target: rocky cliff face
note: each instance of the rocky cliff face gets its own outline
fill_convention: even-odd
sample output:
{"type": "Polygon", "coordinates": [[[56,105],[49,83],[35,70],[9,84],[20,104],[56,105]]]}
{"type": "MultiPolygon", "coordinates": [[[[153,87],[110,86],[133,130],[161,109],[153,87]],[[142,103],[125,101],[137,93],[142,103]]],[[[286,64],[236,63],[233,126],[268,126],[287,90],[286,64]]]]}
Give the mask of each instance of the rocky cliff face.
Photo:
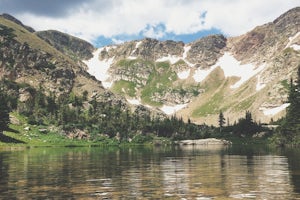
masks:
{"type": "Polygon", "coordinates": [[[212,36],[205,37],[196,41],[191,43],[190,49],[187,54],[187,60],[192,63],[196,64],[198,66],[203,69],[207,68],[215,64],[217,61],[222,55],[226,46],[226,43],[227,39],[222,35],[210,35],[212,36]]]}
{"type": "Polygon", "coordinates": [[[36,87],[40,85],[45,85],[49,91],[58,94],[62,94],[67,93],[71,91],[74,83],[75,74],[70,63],[65,61],[59,62],[50,54],[46,52],[36,50],[31,48],[27,42],[22,44],[13,39],[10,38],[10,34],[14,34],[12,30],[5,26],[2,26],[2,33],[6,31],[8,34],[1,34],[0,39],[2,44],[0,50],[1,54],[0,55],[1,59],[0,63],[1,69],[0,67],[1,73],[0,78],[3,79],[7,78],[11,80],[16,80],[20,82],[28,82],[36,87]]]}
{"type": "MultiPolygon", "coordinates": [[[[29,85],[37,89],[42,89],[46,95],[51,93],[56,95],[58,97],[62,95],[64,96],[69,95],[71,91],[81,96],[83,91],[88,91],[88,97],[96,98],[99,101],[109,101],[114,102],[125,101],[117,97],[110,92],[105,90],[102,86],[100,81],[96,80],[95,78],[85,71],[85,65],[81,62],[76,62],[66,55],[57,50],[43,40],[36,36],[35,33],[28,31],[27,28],[21,25],[10,18],[0,16],[0,80],[5,80],[23,85],[29,85]]],[[[25,87],[15,95],[19,96],[19,101],[23,102],[30,99],[30,98],[25,87]]]]}
{"type": "Polygon", "coordinates": [[[257,27],[253,30],[239,37],[229,38],[228,43],[228,48],[234,57],[243,63],[251,63],[256,66],[264,66],[263,70],[255,75],[256,83],[256,95],[262,99],[260,100],[256,99],[253,103],[252,107],[260,118],[264,118],[276,117],[275,109],[283,105],[287,100],[287,92],[288,88],[287,84],[290,78],[295,76],[295,74],[297,67],[300,63],[299,51],[300,37],[300,6],[285,13],[270,23],[257,27]],[[264,91],[266,94],[262,95],[260,94],[264,91]],[[272,108],[275,114],[272,114],[272,108]],[[267,114],[267,116],[263,115],[262,113],[267,114]]]}
{"type": "Polygon", "coordinates": [[[300,11],[300,7],[298,7],[293,9],[282,15],[272,22],[258,27],[251,31],[241,36],[229,39],[229,45],[230,50],[235,56],[239,60],[246,62],[266,61],[274,58],[279,52],[284,50],[286,47],[291,45],[290,42],[297,43],[297,37],[293,38],[293,42],[289,39],[296,36],[299,31],[300,21],[300,17],[299,13],[300,11]]]}
{"type": "Polygon", "coordinates": [[[85,41],[80,39],[61,32],[53,30],[48,30],[50,31],[42,31],[36,32],[37,37],[38,36],[47,42],[58,50],[74,59],[75,60],[86,60],[92,58],[92,54],[95,49],[94,49],[93,45],[85,41]]]}
{"type": "Polygon", "coordinates": [[[177,42],[168,40],[166,41],[159,41],[155,39],[147,38],[144,39],[140,41],[135,41],[127,42],[121,45],[109,47],[104,48],[101,52],[100,55],[100,59],[107,59],[113,57],[117,60],[130,58],[129,59],[139,58],[144,60],[153,61],[159,58],[170,55],[178,56],[182,54],[184,50],[183,48],[185,43],[181,42],[177,42]]]}
{"type": "Polygon", "coordinates": [[[136,104],[145,104],[153,107],[157,107],[169,114],[177,113],[185,118],[190,118],[196,122],[216,123],[220,109],[233,121],[244,115],[245,110],[250,110],[257,121],[267,122],[272,118],[276,119],[281,116],[288,104],[286,104],[289,79],[295,75],[297,67],[300,63],[300,7],[293,9],[282,15],[272,22],[258,27],[251,31],[238,37],[226,38],[221,35],[214,35],[202,38],[189,44],[171,41],[161,41],[147,38],[140,41],[132,41],[119,45],[106,47],[99,49],[99,68],[106,68],[100,73],[96,67],[89,71],[97,77],[106,77],[101,81],[107,81],[107,88],[126,97],[129,102],[136,104]]]}

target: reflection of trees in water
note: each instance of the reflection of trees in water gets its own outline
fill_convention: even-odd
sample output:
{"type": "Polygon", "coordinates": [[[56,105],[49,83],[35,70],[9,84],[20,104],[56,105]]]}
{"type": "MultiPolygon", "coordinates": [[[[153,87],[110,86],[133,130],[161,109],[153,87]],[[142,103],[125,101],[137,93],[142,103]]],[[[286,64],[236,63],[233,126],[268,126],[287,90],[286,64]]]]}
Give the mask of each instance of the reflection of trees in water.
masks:
{"type": "Polygon", "coordinates": [[[4,152],[0,152],[0,194],[4,194],[5,193],[9,190],[8,179],[9,181],[9,165],[7,159],[8,156],[5,154],[8,154],[4,152]]]}
{"type": "Polygon", "coordinates": [[[163,175],[163,186],[166,195],[173,195],[188,194],[189,192],[189,187],[188,182],[189,184],[189,178],[186,163],[186,161],[181,159],[169,158],[171,159],[167,159],[161,164],[163,175]]]}
{"type": "Polygon", "coordinates": [[[291,176],[291,180],[294,186],[294,191],[300,195],[300,149],[296,149],[290,149],[285,152],[285,156],[287,156],[288,160],[289,168],[291,176]]]}
{"type": "Polygon", "coordinates": [[[279,194],[281,199],[293,199],[295,192],[299,192],[299,174],[300,167],[299,152],[285,152],[286,157],[254,152],[247,154],[239,151],[235,152],[229,149],[220,149],[216,150],[206,149],[176,149],[166,150],[128,149],[116,148],[112,150],[99,148],[32,148],[24,151],[6,153],[0,152],[0,187],[1,199],[6,190],[10,192],[8,196],[13,198],[27,199],[49,197],[56,199],[87,198],[94,197],[116,199],[121,197],[133,199],[137,197],[144,198],[159,197],[163,196],[172,198],[177,197],[226,197],[245,198],[278,199],[279,194]]]}
{"type": "Polygon", "coordinates": [[[292,186],[289,178],[290,176],[288,168],[287,158],[283,156],[267,155],[225,155],[222,159],[225,164],[222,164],[222,173],[226,174],[226,189],[229,193],[232,198],[246,198],[279,199],[292,199],[293,197],[292,186]]]}

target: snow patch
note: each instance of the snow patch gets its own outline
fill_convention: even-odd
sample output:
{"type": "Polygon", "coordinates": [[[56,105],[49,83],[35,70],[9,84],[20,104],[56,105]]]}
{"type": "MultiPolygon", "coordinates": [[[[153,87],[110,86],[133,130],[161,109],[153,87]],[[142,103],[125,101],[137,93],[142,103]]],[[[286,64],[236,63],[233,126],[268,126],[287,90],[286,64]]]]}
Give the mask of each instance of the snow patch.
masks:
{"type": "Polygon", "coordinates": [[[284,104],[283,104],[280,106],[272,108],[266,109],[268,108],[259,109],[263,111],[264,115],[272,116],[282,111],[287,108],[290,104],[291,103],[286,103],[284,104]]]}
{"type": "Polygon", "coordinates": [[[174,55],[168,55],[168,56],[157,59],[156,62],[161,62],[170,61],[171,64],[175,64],[177,62],[182,58],[174,55]]]}
{"type": "Polygon", "coordinates": [[[200,82],[204,80],[217,66],[212,66],[211,68],[207,69],[200,69],[198,68],[195,72],[193,76],[193,77],[196,82],[200,82]]]}
{"type": "MultiPolygon", "coordinates": [[[[99,55],[104,48],[99,48],[93,53],[93,57],[89,60],[85,61],[83,61],[88,67],[88,73],[89,73],[94,76],[95,76],[96,79],[102,82],[102,84],[105,88],[109,88],[112,86],[113,82],[108,81],[110,77],[110,76],[108,73],[108,71],[114,60],[114,57],[100,61],[99,59],[99,55]]],[[[112,46],[111,48],[113,48],[112,46]]]]}
{"type": "Polygon", "coordinates": [[[172,106],[162,105],[164,106],[159,109],[162,110],[165,114],[170,115],[171,115],[180,110],[186,107],[188,105],[186,104],[177,104],[179,105],[172,106]]]}
{"type": "Polygon", "coordinates": [[[299,36],[300,36],[300,32],[296,33],[293,37],[289,37],[289,41],[285,48],[289,48],[290,47],[295,49],[296,50],[300,50],[299,47],[300,45],[295,44],[293,45],[294,40],[299,36]]]}
{"type": "Polygon", "coordinates": [[[127,59],[134,60],[138,58],[136,56],[132,56],[136,51],[138,47],[142,44],[142,41],[138,41],[136,44],[135,49],[131,52],[131,56],[127,57],[129,58],[127,59]]]}
{"type": "MultiPolygon", "coordinates": [[[[108,46],[104,47],[104,48],[108,53],[109,50],[117,48],[117,46],[113,45],[112,46],[108,46]]],[[[100,50],[100,52],[101,52],[101,51],[100,50]]],[[[103,49],[103,48],[102,48],[102,49],[103,49]]]]}
{"type": "Polygon", "coordinates": [[[127,99],[128,102],[133,105],[141,105],[141,101],[138,99],[127,99]]]}
{"type": "Polygon", "coordinates": [[[239,87],[253,76],[264,69],[265,65],[264,65],[257,67],[256,67],[251,64],[241,64],[240,61],[236,60],[230,53],[226,52],[219,60],[216,64],[217,66],[221,66],[221,67],[224,72],[225,77],[236,76],[236,77],[240,77],[240,80],[230,87],[233,88],[237,88],[239,87]]]}
{"type": "Polygon", "coordinates": [[[267,85],[263,82],[261,82],[260,74],[257,78],[256,91],[259,91],[265,87],[267,85]]]}
{"type": "Polygon", "coordinates": [[[188,70],[177,73],[177,75],[179,78],[180,79],[187,79],[189,77],[190,73],[190,69],[188,69],[188,70]]]}
{"type": "Polygon", "coordinates": [[[128,57],[127,58],[127,59],[132,60],[134,60],[138,58],[135,56],[130,56],[128,57]]]}
{"type": "Polygon", "coordinates": [[[180,60],[182,60],[190,67],[192,67],[196,65],[194,64],[193,64],[186,60],[188,51],[191,49],[191,46],[184,46],[184,52],[182,56],[170,55],[157,59],[156,62],[163,62],[168,61],[172,64],[174,64],[180,60]]]}
{"type": "Polygon", "coordinates": [[[142,41],[138,41],[136,44],[135,48],[137,49],[142,43],[142,41]]]}
{"type": "Polygon", "coordinates": [[[300,45],[294,44],[290,46],[292,48],[297,51],[300,51],[300,45]]]}
{"type": "Polygon", "coordinates": [[[225,77],[231,77],[233,76],[240,77],[240,80],[230,87],[232,88],[232,89],[240,87],[240,86],[252,77],[261,71],[265,68],[265,64],[258,67],[256,67],[252,64],[241,64],[240,61],[236,60],[229,52],[227,52],[221,57],[220,57],[216,64],[211,67],[210,68],[205,70],[201,69],[196,70],[194,75],[193,77],[196,82],[200,82],[204,80],[213,70],[219,66],[220,66],[224,73],[225,77]]]}
{"type": "Polygon", "coordinates": [[[191,46],[184,46],[184,51],[182,59],[183,59],[185,63],[187,63],[189,67],[194,67],[195,65],[196,64],[190,63],[190,62],[186,60],[188,51],[191,49],[191,46]]]}
{"type": "Polygon", "coordinates": [[[188,61],[184,59],[184,62],[190,67],[194,67],[195,65],[196,64],[191,63],[188,61]]]}
{"type": "Polygon", "coordinates": [[[188,51],[191,49],[191,46],[184,46],[183,60],[184,59],[188,58],[187,57],[187,55],[188,51]]]}

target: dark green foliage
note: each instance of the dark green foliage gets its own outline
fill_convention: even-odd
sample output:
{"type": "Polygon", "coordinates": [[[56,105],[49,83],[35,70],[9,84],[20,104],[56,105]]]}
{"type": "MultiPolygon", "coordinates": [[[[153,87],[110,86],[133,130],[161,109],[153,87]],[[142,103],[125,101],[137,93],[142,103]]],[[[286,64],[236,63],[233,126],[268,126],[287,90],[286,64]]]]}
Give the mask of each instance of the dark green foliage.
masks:
{"type": "Polygon", "coordinates": [[[224,115],[222,111],[220,111],[219,116],[219,120],[218,121],[220,129],[224,126],[225,122],[225,120],[224,115]]]}
{"type": "MultiPolygon", "coordinates": [[[[229,134],[232,135],[239,137],[251,137],[255,134],[263,131],[267,131],[261,126],[261,124],[254,121],[252,117],[252,115],[250,111],[246,111],[245,113],[245,117],[238,120],[238,122],[234,122],[234,124],[233,125],[229,125],[229,121],[226,127],[225,124],[225,119],[222,112],[220,112],[219,119],[219,125],[220,129],[219,133],[217,133],[216,137],[221,137],[229,134]],[[221,124],[220,122],[221,120],[221,124]]],[[[230,120],[228,119],[227,119],[228,121],[230,120]]]]}
{"type": "Polygon", "coordinates": [[[289,93],[288,101],[290,104],[288,108],[287,109],[287,113],[285,119],[281,119],[280,122],[281,123],[279,128],[278,129],[277,133],[278,131],[277,139],[276,143],[280,145],[290,144],[295,145],[300,145],[300,64],[298,67],[297,75],[297,79],[295,84],[291,78],[289,93]]]}
{"type": "Polygon", "coordinates": [[[288,101],[290,104],[288,108],[287,107],[286,122],[285,127],[289,129],[288,131],[296,132],[299,133],[300,131],[300,66],[299,64],[298,73],[298,78],[295,85],[291,79],[291,82],[289,94],[288,101]]]}
{"type": "Polygon", "coordinates": [[[10,121],[9,118],[9,112],[8,99],[7,94],[1,87],[0,89],[0,134],[2,134],[2,132],[8,128],[8,125],[10,121]]]}
{"type": "Polygon", "coordinates": [[[10,40],[16,37],[17,36],[13,33],[14,31],[13,29],[3,25],[0,25],[0,36],[4,37],[5,39],[10,40]]]}
{"type": "Polygon", "coordinates": [[[243,118],[239,119],[238,123],[233,126],[233,131],[236,135],[241,136],[251,136],[256,133],[260,132],[262,129],[260,125],[257,122],[253,121],[251,112],[250,111],[246,111],[245,116],[245,118],[243,118]]]}
{"type": "Polygon", "coordinates": [[[116,102],[109,101],[107,102],[100,102],[95,99],[88,99],[88,92],[84,91],[82,95],[77,95],[71,92],[69,95],[56,97],[53,93],[46,95],[43,88],[36,89],[26,84],[19,84],[11,82],[6,82],[3,84],[7,90],[14,95],[8,95],[1,90],[0,98],[1,102],[0,106],[1,132],[8,127],[10,110],[14,109],[22,115],[26,116],[30,124],[43,126],[55,125],[66,131],[72,131],[76,129],[82,130],[90,135],[90,139],[96,141],[105,141],[109,138],[113,138],[117,141],[128,141],[130,138],[139,143],[148,142],[155,136],[176,139],[197,139],[210,137],[213,132],[213,127],[209,127],[205,125],[199,125],[193,124],[189,119],[187,124],[182,119],[175,116],[169,117],[153,117],[151,112],[146,108],[142,106],[138,106],[133,113],[122,101],[116,102]],[[23,95],[23,102],[17,102],[19,95],[23,95]]]}
{"type": "Polygon", "coordinates": [[[18,89],[18,86],[12,82],[4,80],[0,81],[0,133],[1,135],[3,131],[7,129],[10,121],[9,114],[9,112],[17,107],[17,96],[14,91],[18,89]]]}

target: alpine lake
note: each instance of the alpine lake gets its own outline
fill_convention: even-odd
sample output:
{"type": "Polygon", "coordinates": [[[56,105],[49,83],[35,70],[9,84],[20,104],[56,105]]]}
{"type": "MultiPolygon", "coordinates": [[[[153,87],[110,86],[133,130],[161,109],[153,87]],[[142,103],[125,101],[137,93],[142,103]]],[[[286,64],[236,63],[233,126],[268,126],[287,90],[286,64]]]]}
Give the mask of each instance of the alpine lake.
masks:
{"type": "Polygon", "coordinates": [[[225,146],[188,146],[132,147],[128,148],[110,147],[51,147],[0,149],[0,199],[112,199],[196,199],[200,200],[223,199],[266,199],[275,200],[300,199],[300,149],[274,149],[264,146],[239,145],[225,146]]]}

